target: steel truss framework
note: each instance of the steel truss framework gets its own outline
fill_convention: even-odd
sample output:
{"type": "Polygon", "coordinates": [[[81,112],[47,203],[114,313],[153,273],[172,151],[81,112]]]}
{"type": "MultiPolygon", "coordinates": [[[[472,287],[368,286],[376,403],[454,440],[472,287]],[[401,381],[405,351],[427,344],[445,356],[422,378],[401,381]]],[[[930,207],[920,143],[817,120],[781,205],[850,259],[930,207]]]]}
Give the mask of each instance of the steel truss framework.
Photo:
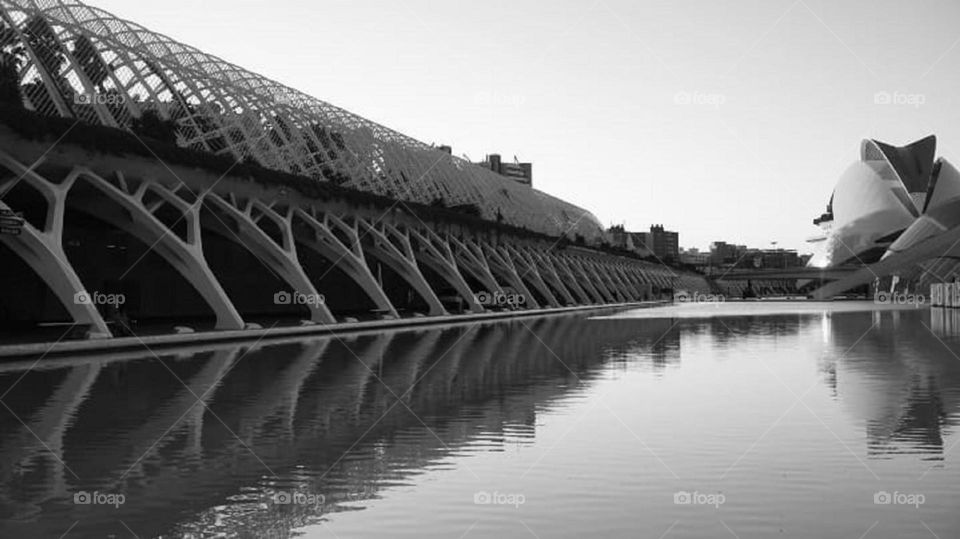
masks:
{"type": "Polygon", "coordinates": [[[602,238],[602,225],[589,211],[528,187],[359,116],[100,10],[80,3],[55,0],[0,0],[3,28],[0,34],[0,48],[7,62],[16,51],[21,89],[25,106],[42,114],[69,117],[113,127],[127,128],[148,110],[176,123],[177,141],[182,146],[241,159],[253,159],[266,167],[400,199],[429,204],[441,199],[448,206],[471,204],[479,207],[484,217],[554,236],[581,237],[592,243],[602,238]]]}

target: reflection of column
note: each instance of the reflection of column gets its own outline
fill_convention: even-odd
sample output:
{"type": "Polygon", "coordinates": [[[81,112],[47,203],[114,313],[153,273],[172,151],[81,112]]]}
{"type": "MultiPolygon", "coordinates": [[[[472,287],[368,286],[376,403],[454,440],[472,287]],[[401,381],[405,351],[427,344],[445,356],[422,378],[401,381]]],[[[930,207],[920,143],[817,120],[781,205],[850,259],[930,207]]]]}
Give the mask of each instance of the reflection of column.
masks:
{"type": "Polygon", "coordinates": [[[202,451],[201,444],[204,414],[208,403],[212,400],[215,390],[238,357],[240,347],[217,350],[200,371],[185,382],[185,386],[173,395],[168,404],[159,408],[158,413],[148,420],[139,429],[129,434],[130,448],[127,459],[122,464],[130,463],[130,469],[123,471],[123,476],[142,471],[143,462],[149,455],[157,452],[172,438],[170,434],[181,428],[186,430],[187,436],[186,448],[182,452],[200,458],[202,451]]]}
{"type": "Polygon", "coordinates": [[[5,467],[4,472],[0,478],[0,486],[10,485],[14,471],[32,469],[31,462],[38,458],[46,460],[53,469],[52,474],[54,480],[43,494],[31,489],[36,505],[50,499],[67,496],[67,482],[74,473],[64,468],[64,436],[72,424],[81,405],[87,397],[101,370],[100,364],[92,363],[71,368],[63,381],[46,401],[42,408],[29,419],[19,418],[25,425],[12,436],[6,436],[1,441],[5,441],[0,457],[5,467]]]}
{"type": "Polygon", "coordinates": [[[370,395],[373,399],[372,407],[382,413],[394,406],[397,399],[402,397],[403,402],[408,402],[410,398],[409,393],[417,377],[420,365],[424,358],[430,356],[440,333],[436,331],[425,331],[412,334],[400,334],[392,342],[385,361],[381,363],[382,367],[381,371],[377,373],[378,378],[370,382],[370,395]]]}
{"type": "Polygon", "coordinates": [[[487,366],[496,354],[497,344],[504,344],[516,349],[516,341],[508,338],[508,333],[502,324],[480,326],[476,329],[477,337],[474,341],[469,360],[463,366],[457,380],[462,396],[466,396],[470,390],[477,390],[476,386],[481,383],[487,366]],[[473,382],[474,386],[470,387],[469,382],[473,382]]]}
{"type": "Polygon", "coordinates": [[[929,309],[931,320],[931,328],[936,335],[943,337],[960,337],[960,310],[951,308],[938,308],[929,309]]]}
{"type": "Polygon", "coordinates": [[[472,358],[476,336],[475,329],[460,327],[444,331],[442,337],[437,345],[435,356],[418,377],[417,390],[412,392],[417,401],[415,405],[420,409],[424,408],[431,409],[431,403],[440,400],[446,403],[452,396],[453,385],[460,374],[461,363],[469,350],[472,358]]]}
{"type": "Polygon", "coordinates": [[[427,330],[417,335],[417,341],[414,348],[403,353],[411,358],[401,364],[408,365],[402,377],[397,377],[398,385],[387,384],[403,402],[409,402],[411,394],[421,372],[432,367],[435,361],[444,353],[436,347],[441,334],[438,330],[427,330]]]}
{"type": "Polygon", "coordinates": [[[360,337],[354,340],[348,339],[338,339],[334,345],[326,349],[323,364],[317,373],[325,376],[314,376],[305,383],[304,395],[300,400],[295,415],[295,423],[303,423],[305,427],[296,436],[316,430],[326,430],[330,425],[332,416],[337,413],[345,414],[348,420],[358,418],[366,394],[368,385],[378,373],[384,353],[393,337],[393,333],[383,333],[372,337],[360,337]],[[357,351],[357,343],[365,340],[370,341],[357,351]],[[336,376],[328,380],[327,376],[336,376]],[[348,350],[340,350],[342,346],[348,350]]]}
{"type": "Polygon", "coordinates": [[[246,400],[247,404],[234,413],[240,425],[236,433],[247,445],[251,445],[268,419],[276,415],[282,418],[287,429],[286,434],[292,435],[293,416],[299,396],[299,392],[304,382],[314,370],[329,343],[328,339],[301,342],[301,349],[295,358],[277,375],[259,386],[259,390],[255,396],[246,400]]]}

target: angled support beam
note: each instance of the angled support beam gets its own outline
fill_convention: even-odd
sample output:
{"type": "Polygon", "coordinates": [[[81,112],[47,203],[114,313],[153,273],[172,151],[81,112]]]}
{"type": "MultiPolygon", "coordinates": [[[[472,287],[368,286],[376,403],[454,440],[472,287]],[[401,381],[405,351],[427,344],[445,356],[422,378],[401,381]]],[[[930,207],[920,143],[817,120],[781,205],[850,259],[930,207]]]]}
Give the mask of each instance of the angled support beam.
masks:
{"type": "Polygon", "coordinates": [[[554,259],[556,267],[567,275],[568,281],[582,296],[585,304],[593,304],[604,303],[604,299],[593,285],[588,276],[572,262],[568,255],[556,255],[554,259]]]}
{"type": "Polygon", "coordinates": [[[489,263],[491,268],[504,278],[509,285],[520,294],[524,295],[525,303],[529,308],[540,308],[540,304],[532,294],[523,281],[510,260],[499,252],[485,241],[481,241],[479,244],[489,263]]]}
{"type": "Polygon", "coordinates": [[[555,269],[549,262],[534,249],[527,249],[520,254],[526,257],[529,262],[535,265],[540,270],[539,272],[544,281],[548,283],[563,297],[564,302],[568,305],[575,305],[579,302],[573,296],[568,288],[560,278],[555,269]]]}
{"type": "MultiPolygon", "coordinates": [[[[108,338],[112,335],[105,321],[93,304],[81,303],[76,300],[78,294],[84,291],[84,287],[79,277],[68,262],[61,243],[62,229],[41,231],[36,229],[29,223],[24,223],[21,234],[16,236],[0,234],[0,240],[31,268],[50,289],[59,301],[75,324],[85,326],[89,329],[88,336],[93,337],[108,338]]],[[[62,209],[56,210],[54,205],[63,205],[62,197],[58,196],[56,201],[48,207],[48,227],[51,215],[58,212],[62,215],[62,209]]],[[[0,200],[0,210],[16,210],[6,205],[0,200]]],[[[59,226],[62,227],[62,218],[59,226]]]]}
{"type": "Polygon", "coordinates": [[[313,215],[300,208],[294,208],[292,215],[307,224],[311,231],[311,235],[298,238],[304,245],[326,258],[341,270],[359,286],[379,309],[397,318],[398,313],[367,266],[364,254],[360,246],[357,230],[331,214],[325,214],[321,217],[322,222],[313,215]],[[347,236],[348,245],[341,241],[330,227],[335,227],[337,231],[347,236]]]}
{"type": "Polygon", "coordinates": [[[587,267],[587,269],[597,276],[601,283],[607,290],[614,301],[623,302],[627,300],[611,277],[605,266],[597,261],[588,259],[583,262],[587,267]]]}
{"type": "MultiPolygon", "coordinates": [[[[234,234],[230,232],[227,239],[234,240],[243,246],[259,260],[269,265],[270,269],[288,284],[296,294],[306,297],[316,298],[321,296],[304,271],[299,261],[289,216],[281,216],[260,201],[247,202],[244,209],[237,208],[227,200],[216,194],[208,193],[204,198],[204,203],[221,210],[237,223],[238,232],[234,234]],[[268,219],[276,225],[282,234],[282,245],[278,245],[257,223],[253,215],[254,208],[260,212],[260,217],[268,219]]],[[[310,311],[310,320],[314,322],[328,324],[337,322],[324,302],[312,301],[303,305],[310,311]]]]}
{"type": "Polygon", "coordinates": [[[623,266],[618,263],[612,263],[608,265],[608,269],[615,281],[619,283],[626,296],[633,301],[638,301],[641,297],[640,293],[633,284],[626,276],[623,271],[623,266]]]}
{"type": "Polygon", "coordinates": [[[370,254],[388,266],[401,276],[422,298],[426,302],[431,316],[445,315],[447,312],[419,269],[408,237],[390,225],[382,225],[383,230],[378,229],[376,225],[371,224],[362,219],[357,219],[358,226],[364,231],[364,236],[372,240],[369,244],[370,254]]]}
{"type": "Polygon", "coordinates": [[[533,286],[546,300],[549,306],[555,308],[561,306],[554,293],[547,285],[534,263],[529,260],[521,253],[512,247],[505,245],[497,249],[504,258],[509,260],[519,271],[519,276],[523,279],[524,277],[529,278],[533,286]]]}
{"type": "Polygon", "coordinates": [[[649,292],[649,284],[644,281],[642,267],[635,264],[630,264],[621,268],[621,272],[627,280],[638,292],[639,299],[642,300],[646,298],[649,292]]]}
{"type": "Polygon", "coordinates": [[[69,176],[75,179],[82,178],[108,198],[126,210],[126,216],[85,204],[76,207],[80,210],[90,213],[129,233],[147,245],[183,276],[201,296],[216,316],[216,329],[227,330],[243,329],[244,322],[205,260],[202,247],[199,209],[196,205],[189,205],[181,198],[159,184],[145,181],[130,195],[84,167],[76,167],[69,176]],[[143,200],[148,190],[182,213],[187,226],[186,242],[174,233],[148,210],[143,200]]]}
{"type": "Polygon", "coordinates": [[[418,231],[410,228],[409,233],[414,240],[418,248],[414,254],[418,255],[418,260],[443,278],[463,299],[471,312],[478,313],[485,311],[484,307],[476,302],[472,291],[457,267],[457,263],[449,244],[438,237],[429,228],[418,231]]]}
{"type": "Polygon", "coordinates": [[[597,274],[591,270],[588,266],[582,263],[583,262],[574,256],[571,260],[571,264],[578,269],[588,281],[589,283],[599,294],[601,303],[615,302],[616,300],[597,274]]]}
{"type": "Polygon", "coordinates": [[[451,236],[447,239],[453,245],[453,251],[459,267],[462,268],[469,273],[486,288],[488,293],[493,294],[497,293],[502,294],[503,290],[497,281],[492,272],[481,249],[469,240],[461,241],[451,236]]]}
{"type": "Polygon", "coordinates": [[[624,298],[628,300],[636,300],[637,296],[636,290],[633,289],[621,276],[618,270],[617,264],[612,262],[608,262],[602,265],[611,279],[617,286],[624,298]]]}

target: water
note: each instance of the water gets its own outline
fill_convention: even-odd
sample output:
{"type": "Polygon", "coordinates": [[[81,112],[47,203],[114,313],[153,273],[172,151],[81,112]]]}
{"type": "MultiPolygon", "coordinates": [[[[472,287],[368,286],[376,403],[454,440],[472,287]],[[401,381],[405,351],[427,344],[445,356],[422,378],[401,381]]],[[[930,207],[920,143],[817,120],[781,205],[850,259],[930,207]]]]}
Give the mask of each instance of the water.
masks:
{"type": "Polygon", "coordinates": [[[650,309],[597,318],[567,316],[284,343],[224,345],[211,349],[142,350],[97,357],[0,365],[0,537],[288,537],[651,537],[944,538],[960,536],[957,430],[960,399],[960,314],[926,309],[876,310],[872,304],[739,303],[650,309]]]}

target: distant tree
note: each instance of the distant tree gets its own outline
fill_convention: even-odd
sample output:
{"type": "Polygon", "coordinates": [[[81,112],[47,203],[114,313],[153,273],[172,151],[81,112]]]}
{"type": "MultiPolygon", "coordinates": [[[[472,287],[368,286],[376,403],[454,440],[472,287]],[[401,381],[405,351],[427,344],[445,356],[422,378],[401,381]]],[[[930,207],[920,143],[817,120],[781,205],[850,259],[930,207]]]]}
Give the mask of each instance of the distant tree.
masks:
{"type": "Polygon", "coordinates": [[[140,118],[134,119],[131,124],[131,130],[139,135],[151,138],[159,141],[176,144],[177,136],[177,124],[170,120],[163,120],[155,110],[145,110],[140,118]]]}
{"type": "Polygon", "coordinates": [[[73,54],[79,63],[82,70],[91,81],[97,89],[103,91],[103,85],[113,68],[107,65],[103,60],[93,43],[85,36],[81,35],[74,40],[73,54]]]}
{"type": "Polygon", "coordinates": [[[25,59],[25,51],[15,32],[0,20],[0,102],[22,107],[23,99],[20,87],[20,71],[25,59]]]}

